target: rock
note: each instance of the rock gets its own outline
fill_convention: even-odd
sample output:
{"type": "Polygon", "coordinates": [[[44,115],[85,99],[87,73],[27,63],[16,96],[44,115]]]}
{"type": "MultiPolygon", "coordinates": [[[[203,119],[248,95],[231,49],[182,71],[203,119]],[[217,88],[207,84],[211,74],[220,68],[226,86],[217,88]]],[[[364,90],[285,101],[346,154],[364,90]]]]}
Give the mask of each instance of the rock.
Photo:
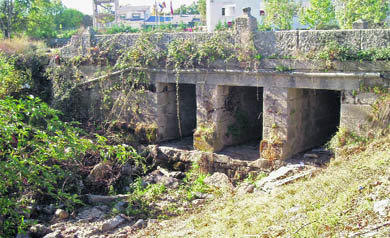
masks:
{"type": "Polygon", "coordinates": [[[242,184],[236,188],[236,192],[239,196],[243,195],[247,193],[253,193],[255,188],[257,187],[253,184],[248,183],[244,183],[242,184]]]}
{"type": "Polygon", "coordinates": [[[193,200],[192,203],[193,206],[198,206],[204,204],[206,200],[204,199],[195,199],[197,200],[193,200]]]}
{"type": "Polygon", "coordinates": [[[384,200],[378,201],[374,203],[373,208],[374,212],[378,213],[381,216],[385,216],[389,213],[390,205],[390,199],[386,199],[384,200]]]}
{"type": "Polygon", "coordinates": [[[110,196],[106,196],[98,195],[88,194],[88,202],[91,204],[99,204],[101,203],[106,204],[110,204],[114,201],[118,199],[126,199],[130,196],[128,195],[122,195],[110,196]]]}
{"type": "Polygon", "coordinates": [[[121,201],[117,203],[116,203],[114,207],[114,209],[115,209],[120,212],[121,212],[126,209],[127,205],[128,207],[128,202],[121,201]]]}
{"type": "Polygon", "coordinates": [[[101,228],[102,231],[108,231],[113,229],[117,227],[126,221],[127,220],[120,215],[117,215],[117,216],[112,219],[111,219],[103,224],[101,228]]]}
{"type": "Polygon", "coordinates": [[[208,196],[208,194],[203,193],[199,192],[195,192],[197,193],[194,193],[194,196],[198,199],[206,199],[208,196]]]}
{"type": "Polygon", "coordinates": [[[107,163],[102,162],[102,163],[97,164],[91,171],[87,178],[88,181],[93,182],[98,182],[103,180],[106,178],[108,178],[110,173],[111,173],[112,169],[111,165],[107,163]]]}
{"type": "Polygon", "coordinates": [[[147,222],[148,226],[153,224],[157,224],[158,222],[158,220],[156,219],[148,219],[147,222]]]}
{"type": "Polygon", "coordinates": [[[145,225],[145,221],[142,219],[140,219],[132,226],[136,228],[141,228],[145,225]]]}
{"type": "Polygon", "coordinates": [[[63,236],[61,235],[61,231],[57,231],[59,230],[55,231],[44,236],[43,238],[62,238],[63,236]]]}
{"type": "Polygon", "coordinates": [[[51,229],[41,224],[37,224],[30,227],[29,231],[31,232],[34,237],[42,237],[49,233],[53,232],[52,231],[51,229]]]}
{"type": "Polygon", "coordinates": [[[316,159],[320,157],[316,154],[312,153],[306,153],[305,155],[304,153],[304,158],[307,159],[316,159]]]}
{"type": "Polygon", "coordinates": [[[55,216],[60,219],[63,220],[68,218],[69,216],[68,212],[64,211],[66,210],[61,209],[57,209],[55,212],[55,216]]]}
{"type": "Polygon", "coordinates": [[[105,214],[105,213],[96,207],[94,207],[92,208],[83,210],[82,213],[81,211],[77,217],[80,219],[85,219],[90,221],[96,219],[103,217],[105,214]]]}
{"type": "Polygon", "coordinates": [[[147,183],[162,184],[170,188],[176,188],[180,185],[181,181],[178,179],[164,175],[164,173],[159,170],[155,170],[145,177],[145,182],[147,183]]]}
{"type": "Polygon", "coordinates": [[[219,188],[225,188],[232,189],[233,187],[233,185],[231,184],[227,175],[223,173],[216,172],[211,176],[206,178],[204,181],[205,184],[219,188]]]}
{"type": "Polygon", "coordinates": [[[304,164],[296,164],[292,165],[288,165],[280,168],[270,173],[268,177],[266,177],[255,183],[257,188],[255,189],[257,190],[270,191],[276,187],[286,184],[301,178],[304,177],[311,175],[317,168],[309,166],[305,166],[304,164]]]}
{"type": "Polygon", "coordinates": [[[43,212],[49,215],[55,214],[54,213],[56,210],[56,208],[54,204],[51,204],[42,208],[43,212]]]}

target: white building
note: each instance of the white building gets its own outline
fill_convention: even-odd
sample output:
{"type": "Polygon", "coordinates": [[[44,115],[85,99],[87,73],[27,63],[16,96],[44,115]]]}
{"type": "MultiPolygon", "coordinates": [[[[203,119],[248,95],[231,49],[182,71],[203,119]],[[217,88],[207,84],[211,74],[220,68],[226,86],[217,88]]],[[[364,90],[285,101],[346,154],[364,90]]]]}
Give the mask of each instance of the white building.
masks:
{"type": "Polygon", "coordinates": [[[117,14],[119,14],[120,19],[123,20],[133,21],[146,20],[151,16],[151,6],[138,6],[126,5],[124,6],[120,6],[117,12],[117,14]]]}
{"type": "MultiPolygon", "coordinates": [[[[267,14],[265,10],[265,0],[207,0],[206,4],[207,10],[206,14],[207,20],[207,28],[209,32],[213,32],[216,26],[220,23],[227,23],[232,22],[235,18],[239,17],[243,15],[242,9],[247,7],[251,7],[251,14],[256,17],[258,22],[262,22],[262,18],[267,14]]],[[[293,23],[293,29],[297,29],[302,27],[299,22],[298,18],[294,16],[293,23]]],[[[301,4],[301,6],[309,6],[309,0],[296,0],[297,3],[301,4]]]]}
{"type": "Polygon", "coordinates": [[[242,9],[247,7],[251,7],[251,12],[253,16],[257,18],[258,21],[260,21],[260,0],[207,0],[206,5],[207,30],[210,32],[214,31],[216,26],[220,23],[227,23],[232,22],[235,18],[239,17],[243,15],[242,9]]]}

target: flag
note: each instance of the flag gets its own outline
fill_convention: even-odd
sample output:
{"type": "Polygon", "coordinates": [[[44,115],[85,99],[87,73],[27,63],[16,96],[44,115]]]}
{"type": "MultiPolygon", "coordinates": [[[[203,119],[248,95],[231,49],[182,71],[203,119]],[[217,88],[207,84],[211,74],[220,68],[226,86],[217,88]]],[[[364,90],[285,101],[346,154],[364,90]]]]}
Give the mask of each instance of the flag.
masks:
{"type": "Polygon", "coordinates": [[[164,7],[160,2],[159,5],[159,6],[161,9],[161,11],[164,7]]]}
{"type": "Polygon", "coordinates": [[[174,13],[172,2],[172,0],[170,2],[170,8],[172,17],[174,13]]]}

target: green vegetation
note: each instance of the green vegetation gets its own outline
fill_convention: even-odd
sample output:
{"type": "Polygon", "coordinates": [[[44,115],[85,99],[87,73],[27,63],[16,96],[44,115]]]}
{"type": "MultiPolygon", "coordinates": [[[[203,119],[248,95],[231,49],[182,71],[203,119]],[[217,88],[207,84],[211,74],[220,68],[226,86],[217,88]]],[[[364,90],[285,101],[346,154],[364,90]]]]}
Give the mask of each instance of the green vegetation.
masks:
{"type": "Polygon", "coordinates": [[[333,61],[386,61],[390,60],[390,48],[375,48],[360,50],[351,47],[347,45],[342,45],[334,41],[331,41],[324,45],[322,49],[317,52],[312,52],[306,55],[306,58],[311,59],[316,59],[324,61],[329,64],[333,61]]]}
{"type": "MultiPolygon", "coordinates": [[[[112,164],[112,168],[117,168],[113,173],[120,173],[120,167],[132,160],[136,164],[142,163],[142,159],[133,148],[123,145],[112,146],[107,144],[107,139],[101,136],[96,135],[96,143],[85,137],[85,132],[77,128],[74,123],[66,123],[59,120],[59,112],[51,108],[39,99],[31,96],[25,99],[15,99],[8,97],[0,100],[0,152],[0,173],[3,178],[0,182],[0,203],[2,208],[0,217],[6,221],[0,229],[0,234],[7,235],[15,234],[15,226],[22,230],[26,225],[23,218],[36,203],[45,203],[50,202],[65,205],[67,209],[71,210],[80,203],[79,195],[82,190],[79,183],[85,176],[90,164],[104,162],[112,164]]],[[[102,192],[108,191],[109,186],[113,185],[115,180],[105,182],[102,192]]]]}
{"type": "Polygon", "coordinates": [[[266,14],[267,12],[264,22],[264,26],[265,24],[266,28],[271,27],[278,30],[289,30],[292,28],[292,24],[293,18],[296,14],[297,10],[297,5],[294,0],[266,0],[265,3],[265,8],[266,14]]]}
{"type": "Polygon", "coordinates": [[[336,17],[341,28],[344,29],[351,29],[352,23],[358,20],[364,20],[368,22],[371,27],[378,28],[383,27],[383,22],[386,18],[389,10],[389,4],[388,0],[338,0],[338,9],[336,12],[336,17]]]}
{"type": "Polygon", "coordinates": [[[4,38],[10,38],[16,35],[26,34],[35,39],[45,39],[64,35],[63,31],[68,31],[67,36],[69,35],[69,30],[74,30],[80,27],[81,25],[88,26],[89,22],[86,16],[77,10],[65,8],[61,1],[53,0],[4,0],[0,2],[0,29],[4,38]]]}
{"type": "Polygon", "coordinates": [[[0,52],[0,99],[5,97],[5,96],[13,94],[19,92],[22,88],[27,82],[28,74],[27,76],[25,72],[15,69],[15,64],[16,58],[6,56],[6,55],[0,52]]]}
{"type": "Polygon", "coordinates": [[[336,21],[335,8],[331,0],[310,0],[310,7],[304,8],[300,11],[300,17],[301,23],[305,25],[309,25],[310,29],[317,29],[315,30],[327,29],[334,26],[338,23],[336,21]]]}

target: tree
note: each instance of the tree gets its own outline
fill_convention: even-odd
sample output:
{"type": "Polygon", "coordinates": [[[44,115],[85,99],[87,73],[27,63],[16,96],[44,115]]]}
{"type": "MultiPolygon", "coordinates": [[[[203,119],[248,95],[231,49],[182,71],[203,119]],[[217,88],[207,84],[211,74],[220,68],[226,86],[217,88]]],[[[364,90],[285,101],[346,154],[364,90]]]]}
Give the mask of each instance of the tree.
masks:
{"type": "Polygon", "coordinates": [[[381,23],[386,19],[389,8],[389,0],[336,0],[336,17],[338,21],[340,26],[344,29],[348,29],[352,28],[352,23],[358,20],[364,20],[368,22],[372,27],[381,23]]]}
{"type": "Polygon", "coordinates": [[[56,35],[55,15],[59,13],[59,8],[61,5],[61,1],[39,0],[33,0],[29,12],[26,32],[30,36],[38,39],[55,37],[56,35]]]}
{"type": "Polygon", "coordinates": [[[28,10],[30,5],[30,0],[0,0],[0,29],[2,32],[4,37],[10,38],[14,32],[20,29],[26,23],[26,19],[28,14],[28,10]]]}
{"type": "Polygon", "coordinates": [[[311,29],[326,29],[337,24],[336,20],[335,9],[334,5],[332,4],[332,0],[310,0],[310,7],[302,9],[300,13],[300,15],[301,23],[305,25],[305,23],[309,25],[311,29]]]}
{"type": "Polygon", "coordinates": [[[206,20],[206,0],[199,0],[198,3],[198,10],[203,20],[206,20]]]}
{"type": "Polygon", "coordinates": [[[200,14],[198,8],[198,4],[194,2],[194,3],[190,4],[192,5],[187,6],[184,4],[180,6],[180,8],[174,10],[174,14],[181,14],[179,13],[192,15],[196,14],[200,14]]]}
{"type": "Polygon", "coordinates": [[[84,14],[79,11],[74,9],[70,9],[64,8],[64,10],[59,14],[55,17],[55,23],[57,27],[57,28],[61,28],[66,29],[76,28],[80,27],[83,21],[84,15],[84,14]]]}
{"type": "Polygon", "coordinates": [[[279,30],[289,30],[292,28],[293,18],[296,15],[297,11],[297,5],[294,0],[266,0],[265,5],[266,16],[264,21],[265,25],[275,28],[279,30]]]}

